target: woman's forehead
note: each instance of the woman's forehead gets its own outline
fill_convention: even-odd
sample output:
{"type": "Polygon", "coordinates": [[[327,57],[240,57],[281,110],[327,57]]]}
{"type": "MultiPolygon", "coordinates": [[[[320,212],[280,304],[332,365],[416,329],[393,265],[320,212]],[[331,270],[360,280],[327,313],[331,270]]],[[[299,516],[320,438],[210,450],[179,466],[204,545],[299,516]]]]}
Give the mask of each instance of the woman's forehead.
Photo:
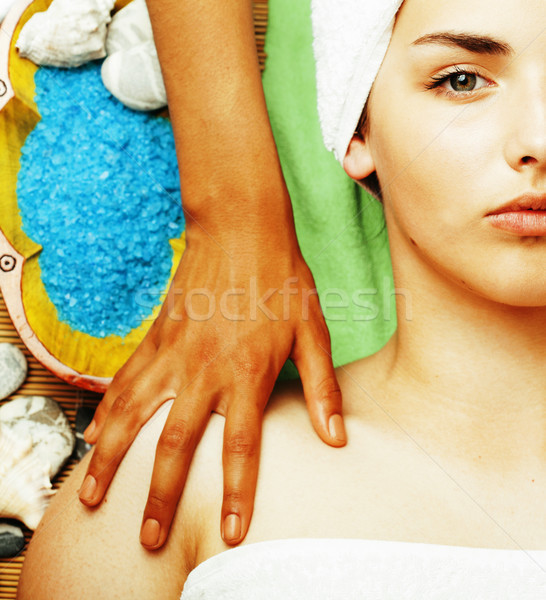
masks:
{"type": "Polygon", "coordinates": [[[488,36],[504,40],[518,52],[528,45],[530,40],[543,41],[546,37],[546,0],[540,0],[501,0],[431,0],[405,0],[398,14],[393,37],[404,38],[404,42],[411,43],[415,40],[430,33],[443,31],[466,32],[488,36]]]}

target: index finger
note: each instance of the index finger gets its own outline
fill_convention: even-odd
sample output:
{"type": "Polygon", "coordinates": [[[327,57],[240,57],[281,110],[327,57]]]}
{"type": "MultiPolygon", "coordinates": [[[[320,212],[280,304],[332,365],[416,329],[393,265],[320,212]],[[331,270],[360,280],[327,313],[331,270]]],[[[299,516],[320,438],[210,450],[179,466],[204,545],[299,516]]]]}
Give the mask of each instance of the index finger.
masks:
{"type": "Polygon", "coordinates": [[[88,506],[94,506],[101,502],[120,463],[141,428],[156,411],[161,404],[175,396],[173,388],[162,382],[156,365],[152,364],[140,377],[135,380],[121,392],[114,402],[92,456],[79,496],[81,501],[88,506]]]}

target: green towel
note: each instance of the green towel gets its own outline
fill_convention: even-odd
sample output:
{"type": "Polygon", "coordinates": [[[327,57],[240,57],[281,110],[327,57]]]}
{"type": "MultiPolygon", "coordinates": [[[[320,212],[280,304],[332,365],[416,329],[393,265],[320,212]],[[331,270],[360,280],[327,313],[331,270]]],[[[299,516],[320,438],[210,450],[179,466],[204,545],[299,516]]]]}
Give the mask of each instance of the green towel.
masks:
{"type": "Polygon", "coordinates": [[[314,276],[332,341],[332,352],[335,365],[345,364],[378,351],[386,342],[397,327],[391,266],[386,228],[381,204],[348,177],[333,156],[323,145],[316,104],[316,89],[310,11],[310,0],[270,0],[266,48],[267,58],[263,81],[270,118],[292,202],[297,233],[302,252],[314,276]]]}

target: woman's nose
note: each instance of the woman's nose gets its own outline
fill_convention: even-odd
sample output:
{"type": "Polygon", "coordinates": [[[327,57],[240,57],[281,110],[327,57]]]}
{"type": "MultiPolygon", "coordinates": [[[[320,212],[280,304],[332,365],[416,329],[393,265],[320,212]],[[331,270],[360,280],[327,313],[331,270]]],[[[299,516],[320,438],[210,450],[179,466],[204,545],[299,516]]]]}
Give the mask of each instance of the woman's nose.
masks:
{"type": "Polygon", "coordinates": [[[512,168],[518,171],[532,170],[536,172],[540,171],[546,175],[546,74],[543,69],[542,77],[531,77],[520,93],[514,95],[511,104],[510,114],[506,114],[506,119],[509,124],[505,152],[506,160],[512,168]]]}

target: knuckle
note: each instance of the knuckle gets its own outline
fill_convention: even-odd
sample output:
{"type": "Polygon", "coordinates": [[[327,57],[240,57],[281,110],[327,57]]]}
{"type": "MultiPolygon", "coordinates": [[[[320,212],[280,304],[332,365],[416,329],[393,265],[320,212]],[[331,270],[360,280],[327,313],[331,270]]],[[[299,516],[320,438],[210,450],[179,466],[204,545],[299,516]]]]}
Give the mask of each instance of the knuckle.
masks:
{"type": "Polygon", "coordinates": [[[258,384],[263,379],[265,370],[263,365],[265,361],[259,356],[259,352],[255,349],[240,347],[238,355],[233,362],[233,367],[236,380],[245,382],[246,385],[258,384]]]}
{"type": "Polygon", "coordinates": [[[254,435],[247,431],[239,431],[226,437],[225,444],[225,450],[227,455],[232,459],[250,459],[256,457],[258,450],[258,445],[254,435]]]}
{"type": "Polygon", "coordinates": [[[194,435],[190,427],[184,421],[181,421],[166,425],[162,433],[158,442],[158,449],[163,452],[170,454],[184,454],[192,449],[194,440],[194,435]]]}
{"type": "MultiPolygon", "coordinates": [[[[192,348],[192,354],[191,359],[193,364],[207,364],[215,361],[218,357],[218,353],[226,339],[221,337],[220,333],[210,327],[206,332],[199,329],[200,333],[197,333],[193,328],[189,329],[185,336],[178,336],[175,342],[178,352],[186,353],[189,342],[192,348]]],[[[192,327],[188,324],[188,328],[192,327]]],[[[191,320],[189,323],[193,323],[191,320]]]]}
{"type": "Polygon", "coordinates": [[[246,361],[238,361],[238,362],[235,368],[236,375],[238,380],[244,381],[247,385],[251,385],[261,380],[263,376],[263,372],[261,367],[256,362],[252,360],[246,361]]]}
{"type": "Polygon", "coordinates": [[[114,438],[110,438],[102,443],[99,440],[93,451],[93,455],[89,465],[90,469],[93,468],[99,475],[104,472],[110,471],[113,467],[115,470],[123,458],[130,444],[128,440],[120,435],[114,438]]]}
{"type": "MultiPolygon", "coordinates": [[[[196,348],[192,351],[192,365],[206,365],[207,367],[214,364],[218,357],[218,348],[212,345],[209,345],[196,348]]],[[[187,352],[187,345],[186,348],[180,348],[180,353],[187,352]]],[[[206,372],[208,375],[208,368],[206,372]]]]}
{"type": "Polygon", "coordinates": [[[338,382],[333,375],[325,378],[316,386],[315,391],[316,396],[320,402],[329,403],[340,403],[342,395],[338,382]]]}
{"type": "Polygon", "coordinates": [[[125,415],[131,413],[134,409],[136,405],[136,396],[135,391],[131,388],[125,388],[117,397],[111,410],[120,415],[125,415]]]}
{"type": "MultiPolygon", "coordinates": [[[[126,370],[127,364],[126,364],[117,371],[108,387],[109,387],[109,390],[116,387],[120,385],[123,379],[125,370],[126,370]]],[[[107,392],[106,396],[107,394],[108,396],[108,390],[107,392]]]]}
{"type": "Polygon", "coordinates": [[[109,462],[107,455],[97,446],[96,446],[91,460],[88,467],[87,473],[91,475],[98,481],[105,469],[109,462]]]}
{"type": "Polygon", "coordinates": [[[149,494],[147,505],[147,509],[149,509],[156,514],[163,511],[169,507],[170,503],[170,497],[166,493],[159,490],[155,490],[149,494]]]}
{"type": "Polygon", "coordinates": [[[237,508],[245,503],[246,497],[244,493],[239,489],[231,489],[231,488],[224,491],[223,503],[225,508],[230,509],[237,508]]]}

